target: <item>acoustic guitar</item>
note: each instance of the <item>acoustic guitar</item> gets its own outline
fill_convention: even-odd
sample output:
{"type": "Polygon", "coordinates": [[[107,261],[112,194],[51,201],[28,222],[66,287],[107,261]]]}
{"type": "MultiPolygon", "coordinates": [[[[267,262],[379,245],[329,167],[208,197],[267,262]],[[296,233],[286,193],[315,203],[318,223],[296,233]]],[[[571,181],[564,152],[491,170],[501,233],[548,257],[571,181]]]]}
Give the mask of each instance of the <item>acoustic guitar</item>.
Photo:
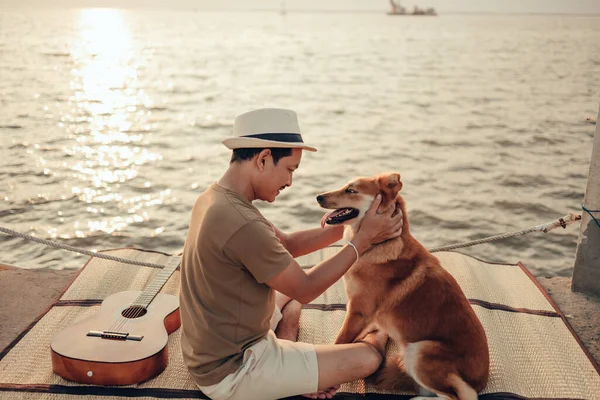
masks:
{"type": "Polygon", "coordinates": [[[168,361],[168,335],[180,327],[179,302],[177,296],[158,293],[181,262],[181,257],[172,257],[145,291],[124,291],[110,295],[103,301],[99,310],[95,315],[72,325],[58,333],[51,342],[51,350],[53,371],[65,379],[81,383],[101,385],[129,385],[145,381],[158,375],[166,368],[168,361]]]}

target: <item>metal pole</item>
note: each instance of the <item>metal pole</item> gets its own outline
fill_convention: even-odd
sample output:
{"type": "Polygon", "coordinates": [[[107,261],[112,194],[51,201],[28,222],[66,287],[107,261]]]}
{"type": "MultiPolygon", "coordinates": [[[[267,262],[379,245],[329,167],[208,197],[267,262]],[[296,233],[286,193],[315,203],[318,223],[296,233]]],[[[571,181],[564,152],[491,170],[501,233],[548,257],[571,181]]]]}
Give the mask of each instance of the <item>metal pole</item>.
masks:
{"type": "Polygon", "coordinates": [[[586,192],[584,199],[584,207],[591,212],[589,213],[583,210],[577,247],[575,263],[572,282],[572,291],[581,292],[600,296],[600,228],[592,216],[600,222],[600,203],[600,109],[599,111],[596,126],[586,192]]]}

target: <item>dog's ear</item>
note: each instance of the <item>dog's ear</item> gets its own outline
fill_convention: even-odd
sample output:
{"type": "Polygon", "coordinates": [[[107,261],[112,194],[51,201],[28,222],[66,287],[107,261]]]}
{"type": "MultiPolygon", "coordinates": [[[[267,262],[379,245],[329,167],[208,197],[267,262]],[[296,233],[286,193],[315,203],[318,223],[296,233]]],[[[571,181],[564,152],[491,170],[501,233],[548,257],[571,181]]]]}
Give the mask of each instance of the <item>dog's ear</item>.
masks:
{"type": "Polygon", "coordinates": [[[403,185],[401,181],[400,173],[387,173],[389,174],[382,175],[378,178],[380,189],[384,196],[384,201],[394,200],[397,196],[403,185]]]}

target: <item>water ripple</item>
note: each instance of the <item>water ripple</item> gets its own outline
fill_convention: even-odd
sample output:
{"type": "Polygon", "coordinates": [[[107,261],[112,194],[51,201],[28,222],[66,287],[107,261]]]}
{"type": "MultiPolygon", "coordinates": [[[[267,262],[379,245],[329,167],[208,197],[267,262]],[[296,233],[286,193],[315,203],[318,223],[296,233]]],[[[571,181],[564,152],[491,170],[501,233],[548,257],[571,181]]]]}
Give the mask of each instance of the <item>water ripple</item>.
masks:
{"type": "MultiPolygon", "coordinates": [[[[314,200],[315,194],[339,187],[352,178],[392,170],[401,172],[413,233],[429,248],[526,228],[579,209],[586,185],[597,110],[598,75],[600,34],[596,18],[559,16],[481,16],[449,15],[435,21],[435,29],[418,19],[399,22],[379,14],[289,14],[284,21],[275,13],[249,19],[246,13],[159,13],[102,9],[71,13],[60,10],[33,12],[29,24],[2,19],[5,34],[0,38],[3,110],[0,120],[5,156],[0,158],[0,216],[4,225],[79,246],[98,249],[131,245],[168,252],[179,251],[184,242],[191,208],[199,193],[219,177],[227,167],[230,154],[219,142],[231,133],[234,115],[258,107],[285,107],[297,110],[304,139],[319,148],[319,153],[306,153],[292,185],[275,203],[258,205],[276,226],[289,231],[317,226],[323,213],[314,200]]],[[[538,274],[568,274],[574,255],[578,229],[572,227],[558,234],[538,235],[464,249],[467,254],[503,262],[522,261],[538,274]]],[[[86,260],[76,255],[4,238],[0,244],[6,262],[35,267],[76,268],[86,260]]]]}

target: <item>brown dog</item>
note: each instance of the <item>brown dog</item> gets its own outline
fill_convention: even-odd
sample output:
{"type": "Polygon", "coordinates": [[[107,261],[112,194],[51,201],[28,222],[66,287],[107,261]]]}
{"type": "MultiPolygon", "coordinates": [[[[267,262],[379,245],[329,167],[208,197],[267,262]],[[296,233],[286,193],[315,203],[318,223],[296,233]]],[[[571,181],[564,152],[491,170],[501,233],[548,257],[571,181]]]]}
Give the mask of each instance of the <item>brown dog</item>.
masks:
{"type": "Polygon", "coordinates": [[[398,193],[402,187],[399,174],[391,173],[373,177],[355,179],[340,189],[316,196],[321,207],[336,210],[323,216],[322,224],[346,224],[345,237],[349,238],[359,229],[362,218],[377,194],[381,193],[383,197],[378,213],[393,207],[404,216],[402,236],[376,245],[362,255],[343,277],[348,300],[346,317],[335,343],[350,343],[380,329],[399,345],[400,351],[396,358],[390,357],[378,375],[378,382],[382,387],[398,390],[408,374],[419,386],[436,394],[443,399],[474,400],[487,383],[489,374],[489,353],[485,331],[467,299],[456,281],[440,264],[437,258],[430,253],[411,235],[404,200],[398,193]]]}

